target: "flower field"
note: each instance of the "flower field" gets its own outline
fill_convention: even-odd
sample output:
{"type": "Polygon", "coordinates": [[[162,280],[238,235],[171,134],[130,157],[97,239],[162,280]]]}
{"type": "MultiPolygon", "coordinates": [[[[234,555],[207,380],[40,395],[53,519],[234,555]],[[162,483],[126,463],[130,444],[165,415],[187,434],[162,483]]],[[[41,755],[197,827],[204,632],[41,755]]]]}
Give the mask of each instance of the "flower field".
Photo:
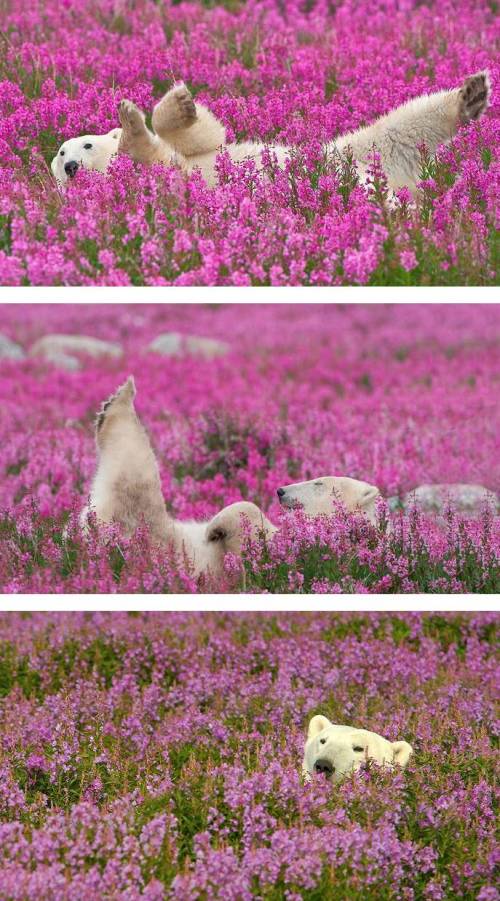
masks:
{"type": "Polygon", "coordinates": [[[344,901],[496,901],[494,823],[497,722],[496,718],[495,614],[250,614],[118,613],[0,614],[0,880],[2,901],[83,901],[87,899],[219,899],[225,901],[338,898],[344,901]],[[319,711],[337,722],[363,726],[395,740],[405,738],[415,751],[406,770],[382,770],[370,764],[338,785],[327,784],[321,775],[305,784],[300,772],[308,718],[319,711]]]}
{"type": "Polygon", "coordinates": [[[7,0],[2,11],[0,69],[0,283],[6,285],[379,285],[490,284],[495,280],[494,235],[498,186],[498,6],[493,0],[360,2],[356,0],[260,0],[213,2],[95,0],[90,3],[7,0]],[[118,125],[117,104],[125,96],[148,112],[174,81],[184,80],[198,101],[207,104],[226,126],[228,140],[257,139],[296,147],[287,171],[277,171],[269,160],[267,178],[258,177],[250,164],[237,169],[221,156],[218,187],[208,189],[197,172],[187,180],[178,170],[159,166],[147,169],[120,155],[107,176],[81,170],[66,192],[57,189],[48,165],[63,141],[82,134],[103,133],[118,125]],[[359,127],[419,94],[459,86],[469,74],[488,68],[494,89],[491,105],[482,120],[461,129],[450,146],[441,148],[435,161],[422,156],[422,192],[414,205],[405,189],[392,204],[376,166],[368,192],[357,185],[352,168],[325,161],[320,144],[359,127]]]}
{"type": "Polygon", "coordinates": [[[0,360],[0,580],[2,592],[154,592],[242,590],[249,592],[492,592],[498,589],[499,520],[492,510],[479,509],[471,516],[447,509],[440,518],[413,510],[390,512],[382,502],[381,516],[387,527],[377,530],[355,515],[305,520],[300,511],[282,512],[275,494],[278,486],[327,475],[345,475],[377,485],[384,498],[399,497],[423,483],[475,483],[497,492],[500,481],[498,446],[498,364],[499,309],[497,305],[148,305],[4,304],[0,309],[0,331],[20,345],[26,357],[0,360]],[[95,534],[83,538],[76,518],[87,500],[95,467],[94,422],[97,409],[131,372],[137,379],[137,411],[149,432],[156,452],[167,510],[175,518],[207,521],[229,503],[243,499],[255,502],[281,530],[272,543],[248,545],[243,560],[226,557],[226,579],[198,579],[165,552],[150,548],[144,532],[128,541],[113,533],[106,542],[95,534]],[[51,332],[85,334],[119,343],[123,356],[80,359],[80,368],[69,370],[30,352],[34,341],[51,332]],[[166,357],[147,349],[154,338],[171,331],[225,341],[228,353],[211,359],[184,355],[166,357]]]}

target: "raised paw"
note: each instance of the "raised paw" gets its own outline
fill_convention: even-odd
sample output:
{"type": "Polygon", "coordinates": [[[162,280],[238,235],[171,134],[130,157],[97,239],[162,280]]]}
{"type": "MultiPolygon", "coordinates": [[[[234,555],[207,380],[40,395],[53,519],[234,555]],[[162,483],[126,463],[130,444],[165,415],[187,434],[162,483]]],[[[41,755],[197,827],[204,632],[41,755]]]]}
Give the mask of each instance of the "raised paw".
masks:
{"type": "Polygon", "coordinates": [[[196,106],[191,94],[188,89],[184,84],[176,85],[172,90],[172,96],[177,105],[177,113],[182,123],[182,126],[186,127],[193,123],[197,117],[196,106]]]}
{"type": "Polygon", "coordinates": [[[182,83],[173,87],[156,105],[153,111],[152,121],[155,131],[159,134],[189,127],[196,121],[197,117],[196,105],[186,85],[182,83]]]}
{"type": "Polygon", "coordinates": [[[131,101],[125,99],[120,102],[118,110],[119,119],[123,130],[132,135],[139,135],[145,132],[146,128],[143,114],[139,108],[131,101]]]}
{"type": "Polygon", "coordinates": [[[491,88],[487,72],[481,72],[468,77],[459,92],[459,119],[464,124],[480,118],[488,105],[491,88]]]}

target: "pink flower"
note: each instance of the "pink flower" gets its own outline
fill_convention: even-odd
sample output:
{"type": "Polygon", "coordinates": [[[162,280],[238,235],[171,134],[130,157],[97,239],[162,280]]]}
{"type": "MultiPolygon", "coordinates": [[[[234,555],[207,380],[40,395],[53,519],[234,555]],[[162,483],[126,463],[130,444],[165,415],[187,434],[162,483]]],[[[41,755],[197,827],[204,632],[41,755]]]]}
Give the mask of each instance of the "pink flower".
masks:
{"type": "Polygon", "coordinates": [[[406,271],[410,271],[417,266],[417,259],[415,254],[413,250],[407,250],[400,253],[400,260],[401,264],[406,271]]]}

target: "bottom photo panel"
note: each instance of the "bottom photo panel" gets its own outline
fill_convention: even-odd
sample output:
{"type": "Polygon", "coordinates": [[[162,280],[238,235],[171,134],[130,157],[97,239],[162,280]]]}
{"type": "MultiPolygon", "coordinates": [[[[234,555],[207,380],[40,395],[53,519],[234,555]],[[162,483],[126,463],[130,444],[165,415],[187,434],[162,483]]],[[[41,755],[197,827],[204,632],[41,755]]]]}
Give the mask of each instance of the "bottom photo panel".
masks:
{"type": "Polygon", "coordinates": [[[242,899],[331,899],[363,901],[466,899],[495,901],[495,830],[496,710],[498,671],[495,657],[497,613],[314,613],[57,612],[0,614],[0,896],[3,901],[40,901],[92,899],[242,899]]]}

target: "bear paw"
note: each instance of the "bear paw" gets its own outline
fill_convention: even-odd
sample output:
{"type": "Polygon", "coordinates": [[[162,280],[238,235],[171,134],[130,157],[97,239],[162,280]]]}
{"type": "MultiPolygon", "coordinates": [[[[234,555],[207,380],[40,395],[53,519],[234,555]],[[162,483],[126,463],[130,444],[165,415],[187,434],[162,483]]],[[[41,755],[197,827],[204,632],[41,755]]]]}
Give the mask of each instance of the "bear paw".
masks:
{"type": "Polygon", "coordinates": [[[126,100],[122,100],[119,105],[118,112],[120,123],[124,131],[134,135],[139,135],[145,132],[146,128],[143,115],[141,111],[132,101],[126,100]]]}
{"type": "Polygon", "coordinates": [[[184,127],[186,127],[194,122],[197,117],[196,106],[191,94],[188,89],[183,83],[174,87],[171,92],[173,99],[177,106],[177,114],[184,127]]]}
{"type": "Polygon", "coordinates": [[[479,119],[486,108],[488,104],[491,89],[489,79],[487,72],[481,72],[467,78],[459,92],[459,118],[462,123],[467,123],[471,121],[479,119]]]}
{"type": "Polygon", "coordinates": [[[191,126],[197,120],[197,113],[195,104],[191,94],[186,86],[182,83],[173,87],[158,103],[154,108],[152,120],[153,126],[157,133],[161,133],[161,131],[171,131],[191,126]]]}

